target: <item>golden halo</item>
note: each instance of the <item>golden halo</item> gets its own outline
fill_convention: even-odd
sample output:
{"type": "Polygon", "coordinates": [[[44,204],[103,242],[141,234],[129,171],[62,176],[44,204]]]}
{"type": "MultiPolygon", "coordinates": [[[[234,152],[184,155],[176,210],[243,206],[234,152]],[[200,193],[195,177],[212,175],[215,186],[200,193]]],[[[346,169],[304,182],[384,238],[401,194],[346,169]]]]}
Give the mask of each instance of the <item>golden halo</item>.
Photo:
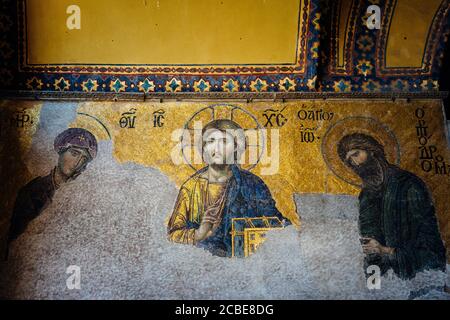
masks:
{"type": "Polygon", "coordinates": [[[355,133],[361,133],[369,135],[376,139],[384,147],[386,158],[390,163],[400,164],[400,147],[397,139],[393,132],[388,127],[377,120],[369,117],[356,116],[342,119],[329,127],[322,140],[321,150],[324,160],[328,167],[337,177],[354,186],[361,187],[362,183],[360,178],[347,166],[343,163],[338,154],[337,149],[338,143],[344,136],[355,133]]]}
{"type": "Polygon", "coordinates": [[[200,133],[205,125],[212,121],[220,119],[227,119],[235,122],[242,128],[244,132],[253,131],[257,133],[257,141],[249,141],[246,136],[242,139],[238,139],[238,148],[243,149],[243,159],[249,159],[241,167],[247,170],[252,170],[259,162],[263,154],[265,143],[265,136],[260,132],[263,128],[256,118],[249,112],[237,106],[226,104],[216,104],[201,109],[193,114],[190,119],[186,122],[183,132],[180,138],[182,156],[184,160],[193,170],[198,171],[206,165],[202,160],[201,163],[190,161],[193,159],[203,159],[197,144],[202,142],[194,138],[195,134],[200,133]],[[196,126],[196,123],[201,123],[200,127],[196,126]],[[249,156],[250,152],[254,156],[249,156]]]}
{"type": "Polygon", "coordinates": [[[112,140],[111,134],[108,128],[98,117],[82,112],[77,112],[77,117],[70,125],[70,127],[76,127],[81,128],[87,130],[91,133],[96,137],[97,141],[104,140],[112,140]]]}

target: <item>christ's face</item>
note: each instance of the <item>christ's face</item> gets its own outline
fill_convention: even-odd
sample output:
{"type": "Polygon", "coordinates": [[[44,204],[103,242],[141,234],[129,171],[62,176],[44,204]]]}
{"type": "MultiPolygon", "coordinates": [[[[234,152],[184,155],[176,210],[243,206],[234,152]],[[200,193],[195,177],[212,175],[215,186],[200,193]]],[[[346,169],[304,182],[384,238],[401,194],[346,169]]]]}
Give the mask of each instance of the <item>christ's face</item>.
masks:
{"type": "Polygon", "coordinates": [[[87,163],[89,158],[86,150],[81,148],[71,147],[59,155],[58,164],[60,171],[63,175],[67,177],[71,177],[85,167],[87,163]]]}
{"type": "Polygon", "coordinates": [[[204,159],[208,165],[215,165],[230,164],[234,163],[235,147],[234,137],[230,133],[226,132],[216,129],[210,129],[205,132],[203,139],[203,151],[204,159]]]}

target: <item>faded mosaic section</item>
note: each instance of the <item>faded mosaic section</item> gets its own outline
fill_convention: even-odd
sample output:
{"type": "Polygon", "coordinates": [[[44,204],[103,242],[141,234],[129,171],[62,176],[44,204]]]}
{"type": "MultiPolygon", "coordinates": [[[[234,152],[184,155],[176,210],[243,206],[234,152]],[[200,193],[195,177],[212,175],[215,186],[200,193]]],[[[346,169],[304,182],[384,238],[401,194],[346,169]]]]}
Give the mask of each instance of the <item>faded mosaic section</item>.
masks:
{"type": "MultiPolygon", "coordinates": [[[[408,299],[411,293],[427,287],[438,287],[446,281],[447,273],[436,271],[421,272],[412,280],[401,280],[391,272],[382,278],[382,290],[367,290],[358,223],[360,180],[340,164],[335,148],[340,137],[357,132],[369,133],[385,144],[387,160],[417,175],[425,182],[432,195],[443,240],[449,244],[449,155],[440,101],[356,101],[307,101],[280,103],[223,104],[199,103],[71,103],[2,101],[1,137],[2,180],[8,182],[3,193],[1,224],[2,235],[6,236],[18,189],[35,177],[48,174],[58,160],[52,143],[58,134],[70,127],[83,128],[92,133],[98,141],[98,155],[80,176],[58,189],[51,202],[10,246],[9,260],[2,263],[1,296],[11,298],[79,298],[83,299],[126,298],[146,299],[151,298],[211,298],[240,299],[245,298],[408,299]],[[180,186],[204,164],[173,163],[173,156],[179,154],[180,134],[191,119],[209,121],[212,109],[219,118],[229,118],[231,110],[235,110],[235,120],[247,129],[257,124],[265,136],[268,148],[250,170],[266,184],[281,214],[294,225],[271,231],[255,253],[244,259],[221,258],[193,246],[172,243],[167,240],[167,222],[172,213],[180,186]],[[68,290],[66,268],[74,264],[81,268],[82,279],[81,290],[68,290]],[[280,148],[278,160],[276,151],[277,135],[280,148]]],[[[422,298],[447,299],[448,295],[436,290],[429,290],[422,298]]]]}

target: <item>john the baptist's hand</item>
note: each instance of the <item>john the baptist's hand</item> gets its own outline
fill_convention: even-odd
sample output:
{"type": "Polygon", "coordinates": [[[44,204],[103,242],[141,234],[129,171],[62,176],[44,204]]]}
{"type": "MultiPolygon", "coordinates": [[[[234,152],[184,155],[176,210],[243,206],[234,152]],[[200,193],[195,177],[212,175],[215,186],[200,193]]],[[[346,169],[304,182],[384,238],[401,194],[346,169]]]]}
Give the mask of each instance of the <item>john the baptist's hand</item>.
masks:
{"type": "Polygon", "coordinates": [[[362,246],[364,254],[375,254],[386,255],[390,255],[394,253],[394,248],[386,247],[382,245],[376,240],[372,238],[362,238],[363,242],[362,246]]]}

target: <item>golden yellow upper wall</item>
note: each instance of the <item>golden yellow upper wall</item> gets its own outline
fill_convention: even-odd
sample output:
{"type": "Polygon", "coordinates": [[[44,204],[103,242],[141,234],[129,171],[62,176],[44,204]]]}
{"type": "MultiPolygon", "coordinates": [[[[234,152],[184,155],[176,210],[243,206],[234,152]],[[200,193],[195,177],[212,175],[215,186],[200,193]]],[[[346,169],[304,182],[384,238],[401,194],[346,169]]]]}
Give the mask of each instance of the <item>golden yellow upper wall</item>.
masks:
{"type": "Polygon", "coordinates": [[[166,0],[39,0],[26,0],[27,28],[27,51],[29,64],[223,64],[292,64],[296,61],[300,12],[302,0],[166,0]],[[81,10],[81,30],[69,30],[66,25],[66,20],[70,16],[66,11],[69,5],[78,5],[81,10]]]}
{"type": "Polygon", "coordinates": [[[397,0],[390,27],[386,51],[386,67],[421,67],[424,53],[430,29],[435,15],[442,1],[443,0],[397,0]]]}

